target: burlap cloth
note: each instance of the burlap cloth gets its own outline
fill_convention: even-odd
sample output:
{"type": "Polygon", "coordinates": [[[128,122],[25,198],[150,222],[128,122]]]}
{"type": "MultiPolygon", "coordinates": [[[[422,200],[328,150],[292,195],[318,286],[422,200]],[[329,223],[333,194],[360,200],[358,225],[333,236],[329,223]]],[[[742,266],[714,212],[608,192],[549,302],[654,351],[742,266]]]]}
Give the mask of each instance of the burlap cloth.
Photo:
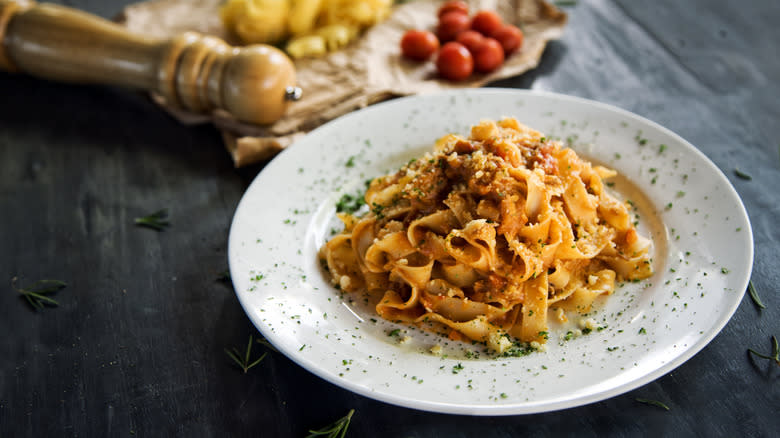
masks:
{"type": "MultiPolygon", "coordinates": [[[[192,124],[212,122],[222,131],[225,144],[237,168],[268,159],[309,131],[328,121],[353,110],[393,97],[457,88],[478,87],[492,81],[517,75],[537,66],[547,42],[560,37],[567,19],[564,13],[543,0],[474,0],[468,2],[472,10],[494,9],[508,22],[519,26],[524,32],[524,42],[521,51],[510,56],[501,68],[489,74],[475,75],[463,82],[451,82],[438,78],[432,61],[421,63],[406,60],[400,56],[399,42],[404,32],[413,28],[434,30],[437,20],[436,12],[442,1],[420,0],[397,5],[387,20],[371,28],[348,47],[322,58],[295,61],[298,85],[303,89],[303,99],[290,105],[286,115],[272,125],[260,126],[241,122],[218,110],[210,115],[198,115],[170,107],[158,96],[152,97],[182,123],[192,124]]],[[[167,38],[188,30],[214,35],[235,44],[222,26],[218,11],[223,0],[153,0],[128,6],[117,20],[133,32],[167,38]]]]}

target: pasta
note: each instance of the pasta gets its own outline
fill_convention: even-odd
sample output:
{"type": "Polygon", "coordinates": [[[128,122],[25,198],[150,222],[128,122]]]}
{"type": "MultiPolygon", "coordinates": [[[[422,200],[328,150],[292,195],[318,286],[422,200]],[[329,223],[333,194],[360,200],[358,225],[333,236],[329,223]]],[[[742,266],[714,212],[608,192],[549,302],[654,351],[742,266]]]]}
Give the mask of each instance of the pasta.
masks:
{"type": "Polygon", "coordinates": [[[287,37],[287,20],[290,10],[289,0],[229,0],[220,8],[220,14],[225,28],[236,35],[242,41],[249,44],[260,43],[273,44],[287,37]]]}
{"type": "Polygon", "coordinates": [[[605,191],[603,180],[617,174],[612,170],[583,161],[575,152],[510,118],[497,122],[486,120],[472,127],[469,139],[451,133],[436,141],[434,151],[408,163],[395,173],[372,180],[364,197],[370,210],[361,217],[340,213],[345,229],[325,244],[320,252],[335,285],[347,293],[362,290],[380,297],[375,311],[386,320],[408,323],[445,332],[451,338],[483,343],[496,352],[504,352],[516,342],[545,344],[548,314],[554,306],[559,319],[565,318],[564,312],[588,313],[596,297],[613,293],[616,281],[645,279],[651,275],[650,240],[638,234],[625,205],[605,191]]]}
{"type": "Polygon", "coordinates": [[[262,43],[269,44],[279,44],[286,39],[285,50],[290,56],[296,59],[319,56],[341,49],[357,38],[361,32],[385,19],[389,16],[393,4],[392,0],[229,0],[220,7],[221,20],[225,28],[242,42],[248,44],[262,43]]]}

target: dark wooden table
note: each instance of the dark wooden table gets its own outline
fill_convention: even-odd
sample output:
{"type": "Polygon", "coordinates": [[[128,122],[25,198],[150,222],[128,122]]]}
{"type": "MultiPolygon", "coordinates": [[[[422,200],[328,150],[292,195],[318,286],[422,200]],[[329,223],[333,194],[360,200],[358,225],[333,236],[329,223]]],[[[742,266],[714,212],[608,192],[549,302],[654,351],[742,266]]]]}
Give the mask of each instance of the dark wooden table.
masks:
{"type": "MultiPolygon", "coordinates": [[[[570,21],[564,40],[551,44],[537,70],[497,85],[548,90],[603,101],[632,111],[674,130],[702,150],[731,180],[749,211],[755,238],[754,284],[767,308],[760,311],[747,295],[729,324],[704,350],[674,371],[652,383],[609,400],[559,412],[511,417],[471,417],[434,414],[393,406],[355,395],[320,379],[275,352],[245,375],[230,364],[223,348],[242,345],[256,331],[243,312],[230,285],[215,280],[227,268],[226,241],[233,212],[246,187],[263,166],[235,171],[213,127],[183,127],[136,93],[109,88],[48,83],[25,76],[0,74],[0,291],[0,436],[231,436],[298,437],[356,409],[348,436],[361,437],[665,436],[776,436],[780,431],[780,367],[768,360],[751,360],[746,353],[748,346],[769,354],[772,335],[779,335],[780,233],[780,155],[780,1],[768,0],[744,3],[725,0],[581,1],[569,7],[570,21]],[[11,286],[13,276],[22,286],[43,278],[64,280],[69,285],[55,296],[60,305],[35,313],[11,286]],[[133,226],[133,219],[162,208],[169,208],[173,226],[161,233],[133,226]],[[670,411],[637,402],[636,397],[666,402],[670,411]],[[752,175],[752,181],[736,177],[736,167],[752,175]]],[[[59,2],[108,17],[115,15],[129,0],[70,0],[59,2]]]]}

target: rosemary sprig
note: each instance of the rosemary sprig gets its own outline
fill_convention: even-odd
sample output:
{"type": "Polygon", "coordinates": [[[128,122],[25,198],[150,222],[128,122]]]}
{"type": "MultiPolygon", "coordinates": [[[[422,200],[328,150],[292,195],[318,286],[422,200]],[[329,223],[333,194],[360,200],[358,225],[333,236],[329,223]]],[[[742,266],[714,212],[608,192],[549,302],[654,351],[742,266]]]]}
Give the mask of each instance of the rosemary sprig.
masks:
{"type": "Polygon", "coordinates": [[[244,356],[242,357],[238,350],[234,346],[231,350],[225,349],[226,354],[243,370],[245,374],[249,371],[248,370],[260,363],[264,359],[268,352],[266,352],[254,361],[250,362],[251,353],[251,349],[253,344],[253,338],[250,334],[246,350],[244,356]]]}
{"type": "Polygon", "coordinates": [[[333,423],[318,430],[309,430],[309,435],[305,438],[309,438],[321,436],[325,436],[328,438],[344,438],[355,410],[351,409],[346,415],[333,423]]]}
{"type": "Polygon", "coordinates": [[[638,402],[655,406],[664,409],[664,410],[669,411],[670,409],[667,405],[659,401],[655,400],[639,398],[634,399],[638,402]]]}
{"type": "Polygon", "coordinates": [[[748,287],[748,291],[751,298],[756,305],[761,309],[765,309],[766,307],[763,303],[758,295],[752,282],[753,281],[750,281],[748,287]]]}
{"type": "Polygon", "coordinates": [[[31,285],[25,288],[20,288],[16,287],[17,277],[12,277],[12,288],[21,294],[35,310],[42,309],[47,305],[56,306],[60,303],[54,299],[45,295],[59,291],[67,286],[65,282],[58,280],[50,280],[46,279],[37,281],[31,285]]]}
{"type": "Polygon", "coordinates": [[[229,270],[224,270],[226,271],[221,272],[216,279],[216,281],[225,282],[229,282],[233,279],[231,279],[231,275],[229,270]]]}
{"type": "Polygon", "coordinates": [[[748,348],[748,355],[752,354],[758,357],[775,361],[776,364],[780,366],[780,350],[778,347],[778,341],[774,334],[771,338],[773,343],[772,352],[772,356],[770,356],[759,353],[752,349],[748,348]]]}
{"type": "Polygon", "coordinates": [[[162,231],[171,224],[167,221],[168,215],[168,209],[162,209],[146,216],[140,217],[134,219],[136,225],[145,227],[153,229],[157,231],[162,231]]]}
{"type": "Polygon", "coordinates": [[[266,339],[262,336],[261,336],[255,341],[258,343],[264,346],[269,349],[273,350],[273,351],[278,353],[279,351],[266,339]]]}
{"type": "Polygon", "coordinates": [[[746,173],[741,171],[737,168],[735,168],[734,171],[735,175],[742,179],[747,180],[752,180],[752,176],[746,173]]]}
{"type": "Polygon", "coordinates": [[[576,6],[578,1],[574,0],[559,0],[554,2],[555,6],[561,7],[570,6],[576,6]]]}

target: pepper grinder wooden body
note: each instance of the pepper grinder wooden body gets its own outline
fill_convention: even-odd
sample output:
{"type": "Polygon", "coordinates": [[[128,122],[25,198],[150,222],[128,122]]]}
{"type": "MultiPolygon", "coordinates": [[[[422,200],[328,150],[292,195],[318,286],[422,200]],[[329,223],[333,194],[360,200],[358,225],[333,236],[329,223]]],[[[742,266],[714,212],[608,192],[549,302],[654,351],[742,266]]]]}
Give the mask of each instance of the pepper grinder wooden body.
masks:
{"type": "Polygon", "coordinates": [[[169,104],[195,112],[209,112],[220,107],[240,120],[258,124],[271,124],[283,116],[289,103],[299,98],[301,91],[295,85],[295,68],[285,53],[271,46],[259,45],[238,48],[230,46],[218,38],[187,32],[167,41],[130,33],[119,25],[95,16],[66,7],[20,0],[0,0],[0,70],[25,73],[50,80],[80,83],[95,83],[130,87],[160,93],[169,104]]]}

